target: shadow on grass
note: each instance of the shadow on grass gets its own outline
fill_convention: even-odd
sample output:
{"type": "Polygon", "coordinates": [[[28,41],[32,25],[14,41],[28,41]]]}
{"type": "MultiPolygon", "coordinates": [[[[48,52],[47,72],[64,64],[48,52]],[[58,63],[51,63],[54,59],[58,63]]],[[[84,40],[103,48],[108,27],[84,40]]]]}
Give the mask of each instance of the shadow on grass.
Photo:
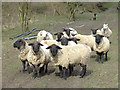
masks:
{"type": "Polygon", "coordinates": [[[96,58],[96,55],[91,55],[90,58],[96,58]]]}
{"type": "MultiPolygon", "coordinates": [[[[54,73],[55,69],[56,68],[49,67],[48,71],[47,72],[46,74],[45,72],[45,68],[43,72],[42,70],[40,73],[40,77],[47,75],[49,75],[53,73],[54,73]]],[[[33,67],[30,67],[29,71],[30,69],[30,73],[26,72],[28,71],[26,69],[24,73],[23,73],[22,69],[20,70],[19,71],[24,74],[29,74],[33,74],[33,67]]],[[[37,77],[37,72],[36,75],[37,77]]]]}
{"type": "MultiPolygon", "coordinates": [[[[69,75],[69,70],[67,70],[66,75],[68,79],[70,76],[80,76],[81,72],[81,70],[77,68],[78,69],[74,69],[74,72],[73,70],[72,75],[69,75]]],[[[87,76],[88,76],[94,72],[91,70],[86,70],[86,74],[83,78],[87,76]]],[[[55,73],[57,77],[58,75],[60,78],[60,72],[57,72],[55,73]]]]}
{"type": "MultiPolygon", "coordinates": [[[[109,59],[105,60],[105,55],[103,59],[104,61],[102,62],[106,62],[112,59],[111,58],[111,57],[108,56],[107,58],[109,59]]],[[[97,63],[98,61],[98,55],[96,55],[95,60],[97,63]]]]}

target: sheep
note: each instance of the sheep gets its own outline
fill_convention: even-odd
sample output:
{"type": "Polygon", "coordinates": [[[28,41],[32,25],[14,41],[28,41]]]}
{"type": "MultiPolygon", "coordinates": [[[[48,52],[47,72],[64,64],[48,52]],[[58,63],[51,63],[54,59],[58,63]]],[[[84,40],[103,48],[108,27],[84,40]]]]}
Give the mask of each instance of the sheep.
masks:
{"type": "Polygon", "coordinates": [[[71,35],[73,36],[79,33],[73,28],[69,27],[69,30],[71,30],[71,35]]]}
{"type": "MultiPolygon", "coordinates": [[[[61,40],[60,38],[61,45],[67,46],[68,45],[76,45],[77,43],[77,41],[81,40],[79,39],[73,38],[69,38],[69,39],[65,37],[64,36],[61,40]]],[[[70,67],[72,71],[71,70],[69,74],[71,75],[73,70],[73,67],[71,65],[70,67]]],[[[60,65],[59,68],[60,72],[62,69],[62,67],[60,65]]]]}
{"type": "Polygon", "coordinates": [[[63,28],[64,33],[63,31],[64,37],[70,38],[68,37],[72,38],[74,35],[78,34],[76,30],[72,28],[68,27],[70,28],[63,28]]]}
{"type": "Polygon", "coordinates": [[[105,59],[107,62],[107,54],[109,50],[110,46],[110,43],[108,39],[106,39],[108,38],[103,36],[103,35],[98,34],[94,36],[95,38],[95,43],[93,48],[95,52],[96,50],[97,56],[98,54],[98,59],[99,63],[102,62],[103,64],[103,57],[105,53],[105,59]]]}
{"type": "Polygon", "coordinates": [[[58,32],[53,35],[56,35],[56,41],[60,41],[60,40],[63,36],[64,34],[62,32],[58,32]]]}
{"type": "MultiPolygon", "coordinates": [[[[82,77],[83,79],[83,77],[86,73],[86,65],[88,61],[89,58],[90,60],[90,54],[91,50],[89,46],[82,44],[75,45],[71,46],[59,46],[54,44],[52,45],[47,47],[46,49],[50,49],[50,53],[52,58],[52,60],[56,66],[62,66],[63,70],[63,78],[66,79],[66,74],[65,76],[66,70],[67,70],[69,66],[76,66],[74,65],[79,64],[82,68],[82,73],[79,75],[82,77]]],[[[62,71],[60,71],[60,75],[62,75],[62,71]]],[[[72,71],[71,69],[70,71],[72,71]]]]}
{"type": "Polygon", "coordinates": [[[93,47],[95,43],[95,37],[91,35],[84,35],[78,34],[74,36],[76,38],[81,40],[77,42],[83,44],[85,44],[89,46],[90,46],[90,47],[93,51],[93,47]]]}
{"type": "Polygon", "coordinates": [[[60,43],[61,41],[61,45],[67,46],[68,45],[75,45],[79,42],[76,41],[80,41],[80,39],[74,38],[69,38],[63,37],[62,39],[61,37],[60,43]]]}
{"type": "Polygon", "coordinates": [[[29,44],[30,47],[31,45],[31,48],[29,52],[28,53],[27,59],[30,64],[32,64],[33,68],[33,76],[31,77],[35,78],[36,77],[35,74],[37,71],[37,76],[39,79],[40,74],[39,76],[39,69],[40,71],[43,70],[45,65],[46,65],[46,70],[45,71],[47,74],[47,68],[48,64],[50,61],[50,57],[48,53],[50,52],[46,49],[47,45],[44,45],[36,41],[34,42],[29,44]]]}
{"type": "Polygon", "coordinates": [[[18,49],[20,52],[18,56],[20,59],[23,65],[23,70],[22,70],[24,74],[26,66],[26,61],[27,63],[27,70],[29,74],[30,72],[28,66],[29,68],[29,64],[27,60],[28,53],[30,49],[30,47],[29,47],[27,42],[22,39],[18,39],[13,45],[13,47],[18,49]]]}
{"type": "Polygon", "coordinates": [[[108,24],[103,24],[103,28],[101,29],[102,35],[108,38],[109,40],[109,38],[112,34],[112,32],[108,26],[108,24]]]}
{"type": "Polygon", "coordinates": [[[93,28],[95,29],[91,29],[91,35],[96,35],[98,28],[93,28]]]}
{"type": "Polygon", "coordinates": [[[37,41],[40,42],[43,40],[53,40],[53,38],[52,34],[51,34],[48,32],[44,30],[43,30],[39,32],[37,36],[37,41]]]}
{"type": "Polygon", "coordinates": [[[72,28],[63,28],[64,30],[63,31],[65,32],[58,32],[53,35],[56,35],[57,36],[56,40],[59,41],[61,41],[59,40],[63,37],[67,37],[66,38],[72,37],[77,34],[78,34],[76,30],[72,28]]]}

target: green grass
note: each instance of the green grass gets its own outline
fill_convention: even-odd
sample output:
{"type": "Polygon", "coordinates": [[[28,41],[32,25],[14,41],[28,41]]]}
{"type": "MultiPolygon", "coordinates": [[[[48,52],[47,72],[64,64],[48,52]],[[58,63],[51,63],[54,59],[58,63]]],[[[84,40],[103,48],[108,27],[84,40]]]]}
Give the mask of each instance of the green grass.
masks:
{"type": "Polygon", "coordinates": [[[85,14],[76,14],[75,17],[77,21],[77,19],[82,20],[80,19],[84,20],[82,19],[88,19],[89,20],[91,15],[92,18],[92,14],[88,13],[83,13],[85,14]]]}
{"type": "Polygon", "coordinates": [[[103,7],[108,8],[112,7],[114,5],[118,3],[116,2],[105,2],[101,5],[103,5],[103,7]]]}
{"type": "Polygon", "coordinates": [[[20,67],[22,70],[22,63],[20,60],[16,61],[15,65],[13,62],[13,64],[9,64],[7,68],[7,70],[11,69],[12,71],[12,69],[20,67]]]}

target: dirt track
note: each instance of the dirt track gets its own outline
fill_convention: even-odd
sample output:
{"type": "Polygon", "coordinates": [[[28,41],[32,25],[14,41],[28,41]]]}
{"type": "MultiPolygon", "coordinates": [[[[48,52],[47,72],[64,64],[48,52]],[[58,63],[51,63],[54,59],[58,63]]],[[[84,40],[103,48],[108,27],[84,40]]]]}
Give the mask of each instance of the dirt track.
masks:
{"type": "MultiPolygon", "coordinates": [[[[58,68],[52,67],[50,63],[49,70],[50,71],[51,71],[50,75],[44,75],[40,77],[42,78],[36,79],[31,78],[32,74],[32,72],[30,75],[26,73],[24,74],[21,72],[20,71],[22,66],[17,56],[19,52],[12,47],[13,42],[12,40],[8,42],[7,43],[8,38],[6,41],[3,41],[3,50],[2,55],[3,59],[2,61],[3,65],[2,70],[2,82],[3,88],[13,88],[11,87],[18,88],[93,88],[91,87],[98,88],[117,88],[118,86],[118,41],[118,26],[117,15],[117,11],[114,6],[111,9],[105,12],[98,14],[98,20],[96,21],[89,20],[87,19],[83,20],[81,19],[72,23],[69,25],[66,23],[58,23],[51,27],[46,27],[45,29],[52,32],[56,32],[59,30],[63,30],[60,28],[67,26],[67,25],[72,27],[76,29],[79,33],[84,34],[90,34],[90,29],[93,28],[97,27],[101,27],[104,22],[110,23],[109,24],[110,29],[111,28],[113,32],[112,36],[110,40],[112,41],[111,47],[108,55],[109,59],[106,63],[105,61],[104,64],[100,64],[96,61],[96,57],[95,57],[91,57],[91,59],[89,63],[88,63],[86,76],[84,78],[80,78],[79,75],[80,68],[79,66],[75,67],[75,69],[74,73],[78,75],[76,76],[71,76],[66,80],[64,80],[58,77],[55,73],[59,72],[58,69],[58,68]],[[82,27],[78,27],[79,25],[83,25],[81,24],[86,25],[82,27]],[[52,71],[56,70],[53,73],[52,71]]],[[[96,54],[94,53],[92,53],[93,56],[96,54]]],[[[4,38],[7,35],[3,35],[4,38]]]]}

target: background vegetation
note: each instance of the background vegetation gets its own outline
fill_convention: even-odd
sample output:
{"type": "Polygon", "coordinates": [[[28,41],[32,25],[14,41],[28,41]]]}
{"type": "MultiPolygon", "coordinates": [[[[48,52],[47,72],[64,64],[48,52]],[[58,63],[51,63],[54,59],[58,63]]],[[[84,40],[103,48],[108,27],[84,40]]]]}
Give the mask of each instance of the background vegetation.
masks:
{"type": "Polygon", "coordinates": [[[66,21],[66,19],[68,19],[67,21],[77,20],[83,18],[84,18],[84,12],[89,12],[93,14],[94,13],[100,13],[108,9],[112,6],[114,5],[114,3],[108,2],[103,3],[99,2],[92,3],[74,2],[63,2],[59,3],[59,2],[54,3],[50,2],[44,3],[45,2],[40,3],[34,2],[36,3],[21,3],[23,2],[17,3],[9,3],[5,2],[3,3],[2,4],[2,17],[3,17],[2,21],[3,27],[2,25],[2,30],[5,30],[9,28],[9,29],[13,29],[17,26],[18,26],[22,25],[21,30],[24,31],[28,31],[28,28],[31,27],[26,25],[28,24],[37,22],[35,21],[47,22],[47,21],[56,17],[57,17],[57,21],[62,20],[66,21]],[[23,24],[25,25],[23,28],[23,24]]]}

